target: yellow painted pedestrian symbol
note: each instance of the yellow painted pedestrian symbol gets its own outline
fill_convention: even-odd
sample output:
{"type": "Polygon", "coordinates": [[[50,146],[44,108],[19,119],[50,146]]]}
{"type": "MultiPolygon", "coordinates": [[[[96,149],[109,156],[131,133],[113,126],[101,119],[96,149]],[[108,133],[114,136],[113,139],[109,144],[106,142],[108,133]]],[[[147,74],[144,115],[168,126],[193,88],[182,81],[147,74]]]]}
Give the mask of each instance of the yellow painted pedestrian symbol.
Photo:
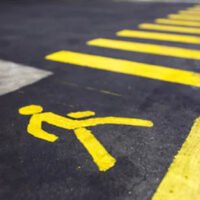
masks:
{"type": "Polygon", "coordinates": [[[100,117],[90,118],[95,115],[95,112],[91,111],[75,112],[67,114],[67,117],[63,116],[50,112],[43,112],[43,108],[38,105],[29,105],[19,109],[19,113],[22,115],[32,115],[30,119],[29,123],[27,127],[27,132],[33,136],[40,139],[45,140],[49,142],[54,142],[59,138],[55,134],[47,132],[42,129],[42,124],[44,123],[68,130],[69,131],[73,131],[78,140],[81,142],[88,152],[92,157],[94,162],[97,166],[100,171],[106,171],[115,165],[116,160],[103,146],[94,135],[88,128],[94,126],[107,124],[124,125],[134,126],[149,127],[153,127],[153,122],[148,120],[139,119],[133,118],[109,117],[100,117]]]}

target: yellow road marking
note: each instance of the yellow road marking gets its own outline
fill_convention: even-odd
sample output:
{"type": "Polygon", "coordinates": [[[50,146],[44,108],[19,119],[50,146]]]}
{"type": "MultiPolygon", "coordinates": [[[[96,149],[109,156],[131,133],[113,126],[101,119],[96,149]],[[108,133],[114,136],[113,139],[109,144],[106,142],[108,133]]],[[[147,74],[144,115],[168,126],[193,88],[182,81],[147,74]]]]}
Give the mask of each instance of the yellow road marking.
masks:
{"type": "Polygon", "coordinates": [[[200,163],[200,118],[197,118],[188,136],[181,149],[176,156],[167,173],[163,179],[161,183],[153,197],[152,200],[199,200],[200,196],[200,181],[199,177],[200,163]]]}
{"type": "Polygon", "coordinates": [[[198,16],[199,15],[200,17],[200,11],[193,11],[187,10],[189,11],[182,10],[177,13],[184,14],[197,15],[198,16]]]}
{"type": "Polygon", "coordinates": [[[200,11],[200,8],[189,8],[186,10],[191,11],[195,11],[196,12],[200,11]]]}
{"type": "Polygon", "coordinates": [[[168,56],[177,57],[188,59],[195,59],[200,60],[200,51],[198,50],[189,49],[185,48],[175,47],[160,45],[151,44],[135,42],[131,42],[118,40],[109,39],[99,38],[97,39],[91,40],[88,42],[87,43],[88,45],[115,49],[129,51],[145,53],[160,55],[168,56]]]}
{"type": "Polygon", "coordinates": [[[160,40],[165,41],[178,42],[185,43],[200,44],[200,37],[187,35],[173,34],[168,33],[150,32],[145,31],[129,30],[122,30],[118,32],[117,31],[116,35],[122,37],[138,38],[147,39],[160,40]]]}
{"type": "Polygon", "coordinates": [[[200,22],[187,21],[181,20],[167,19],[156,19],[155,22],[161,24],[177,25],[184,26],[189,26],[200,27],[200,22]]]}
{"type": "Polygon", "coordinates": [[[154,126],[152,121],[134,118],[110,117],[89,118],[85,119],[80,119],[80,117],[92,117],[96,113],[92,111],[86,111],[74,113],[69,113],[67,116],[78,118],[79,120],[73,119],[66,117],[50,112],[43,112],[43,108],[39,105],[29,105],[19,109],[19,113],[22,115],[32,115],[29,121],[27,128],[27,132],[33,136],[40,139],[50,142],[54,142],[59,138],[55,134],[47,132],[48,131],[43,130],[42,125],[44,123],[71,131],[73,131],[77,138],[83,145],[92,157],[94,162],[98,167],[100,171],[106,171],[115,165],[116,159],[110,155],[101,143],[97,139],[90,130],[87,129],[88,127],[107,124],[126,125],[133,126],[150,127],[154,126]]]}
{"type": "Polygon", "coordinates": [[[143,29],[154,30],[162,31],[175,32],[187,33],[196,34],[200,34],[200,28],[194,28],[182,27],[178,27],[166,25],[151,24],[149,23],[142,23],[144,24],[140,24],[139,27],[139,28],[143,29]]]}
{"type": "Polygon", "coordinates": [[[188,8],[196,8],[200,7],[200,6],[199,2],[198,4],[193,5],[190,7],[188,8]]]}
{"type": "Polygon", "coordinates": [[[181,14],[177,15],[175,14],[171,14],[167,16],[169,17],[167,18],[174,19],[179,19],[189,21],[187,20],[192,21],[200,21],[200,16],[190,15],[183,14],[185,15],[182,14],[180,15],[181,14]]]}
{"type": "Polygon", "coordinates": [[[148,64],[130,61],[100,56],[86,54],[68,51],[60,51],[46,56],[46,59],[76,65],[83,67],[87,67],[96,69],[109,71],[119,73],[131,75],[143,77],[157,80],[170,82],[193,86],[200,87],[200,74],[198,73],[177,69],[170,68],[162,66],[148,64]]]}

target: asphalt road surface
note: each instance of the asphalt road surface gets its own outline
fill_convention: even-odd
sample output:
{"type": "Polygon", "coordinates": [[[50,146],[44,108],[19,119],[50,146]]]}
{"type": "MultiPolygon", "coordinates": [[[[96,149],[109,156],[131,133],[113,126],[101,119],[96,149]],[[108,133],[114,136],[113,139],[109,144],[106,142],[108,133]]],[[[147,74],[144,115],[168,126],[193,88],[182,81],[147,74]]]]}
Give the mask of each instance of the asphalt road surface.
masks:
{"type": "Polygon", "coordinates": [[[61,1],[1,1],[0,6],[0,188],[0,199],[5,200],[153,200],[200,200],[200,186],[198,170],[200,166],[199,150],[198,121],[193,125],[200,114],[200,52],[200,18],[197,7],[180,19],[169,15],[191,8],[195,4],[173,3],[91,1],[61,1]],[[158,18],[167,19],[167,17],[176,24],[162,20],[155,22],[158,18]],[[135,31],[130,33],[118,34],[121,30],[135,31]],[[30,105],[39,105],[21,109],[30,105]],[[46,114],[39,113],[43,110],[46,114]],[[156,22],[159,27],[155,28],[156,22]]]}

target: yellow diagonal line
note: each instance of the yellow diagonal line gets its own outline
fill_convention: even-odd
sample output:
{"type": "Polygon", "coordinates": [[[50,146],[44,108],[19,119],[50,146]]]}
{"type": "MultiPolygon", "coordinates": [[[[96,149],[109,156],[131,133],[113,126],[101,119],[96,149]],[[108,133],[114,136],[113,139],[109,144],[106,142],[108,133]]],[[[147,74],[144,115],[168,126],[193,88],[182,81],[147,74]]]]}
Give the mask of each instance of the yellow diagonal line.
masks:
{"type": "Polygon", "coordinates": [[[140,23],[139,28],[143,29],[152,30],[163,31],[172,32],[187,33],[196,34],[200,34],[200,28],[193,28],[183,27],[179,27],[167,25],[160,25],[156,24],[144,23],[145,24],[141,24],[140,23]]]}
{"type": "Polygon", "coordinates": [[[170,82],[193,86],[200,87],[200,74],[198,73],[177,69],[161,66],[142,63],[124,60],[100,56],[86,54],[68,51],[60,51],[46,56],[46,59],[80,66],[81,67],[85,67],[108,71],[125,74],[153,79],[157,80],[170,82]]]}
{"type": "Polygon", "coordinates": [[[152,200],[199,200],[200,196],[200,180],[199,176],[200,164],[200,117],[195,122],[189,135],[183,145],[181,149],[176,156],[167,173],[163,179],[161,183],[153,197],[152,200]]]}
{"type": "Polygon", "coordinates": [[[187,14],[189,15],[183,14],[178,14],[180,15],[176,14],[175,14],[168,15],[168,18],[173,19],[180,19],[188,21],[188,20],[191,21],[199,21],[200,23],[200,16],[191,15],[187,14]]]}
{"type": "Polygon", "coordinates": [[[147,39],[158,40],[174,42],[189,43],[196,44],[200,44],[200,37],[195,36],[185,35],[175,34],[167,33],[151,32],[147,31],[129,30],[122,30],[118,32],[117,31],[116,35],[122,37],[138,38],[147,39]]]}
{"type": "Polygon", "coordinates": [[[88,42],[87,44],[92,46],[96,46],[100,47],[107,48],[122,50],[136,52],[153,54],[160,55],[175,57],[178,57],[188,59],[195,59],[200,60],[200,51],[198,50],[188,49],[186,48],[174,47],[162,45],[149,44],[147,43],[132,42],[117,40],[101,38],[97,38],[99,39],[94,39],[88,42]]]}
{"type": "Polygon", "coordinates": [[[182,14],[187,14],[200,16],[200,11],[192,11],[188,10],[184,11],[186,10],[182,10],[177,13],[182,14]]]}
{"type": "Polygon", "coordinates": [[[198,8],[189,8],[186,10],[191,11],[196,11],[196,12],[200,11],[200,8],[196,7],[198,8]]]}
{"type": "Polygon", "coordinates": [[[187,21],[183,20],[166,19],[163,19],[159,18],[161,19],[156,19],[155,22],[160,24],[175,25],[185,26],[194,27],[200,27],[200,22],[187,21]]]}

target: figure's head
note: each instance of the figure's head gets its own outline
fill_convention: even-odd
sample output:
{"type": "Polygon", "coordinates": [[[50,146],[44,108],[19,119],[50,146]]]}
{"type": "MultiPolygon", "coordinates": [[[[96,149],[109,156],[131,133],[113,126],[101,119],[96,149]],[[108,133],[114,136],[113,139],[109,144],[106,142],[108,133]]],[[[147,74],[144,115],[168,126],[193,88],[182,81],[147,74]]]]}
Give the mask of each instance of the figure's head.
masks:
{"type": "Polygon", "coordinates": [[[43,111],[43,107],[42,107],[39,105],[28,105],[30,106],[26,106],[19,109],[19,113],[22,115],[31,115],[35,114],[40,113],[43,111]]]}

